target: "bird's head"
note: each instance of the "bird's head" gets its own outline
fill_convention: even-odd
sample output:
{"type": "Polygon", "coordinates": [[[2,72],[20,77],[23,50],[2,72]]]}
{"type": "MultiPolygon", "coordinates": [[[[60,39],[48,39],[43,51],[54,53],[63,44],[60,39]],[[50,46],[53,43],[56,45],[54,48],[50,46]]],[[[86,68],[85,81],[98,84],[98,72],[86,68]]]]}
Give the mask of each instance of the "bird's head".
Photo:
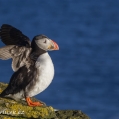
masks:
{"type": "MultiPolygon", "coordinates": [[[[33,42],[41,49],[46,51],[59,50],[59,47],[56,42],[55,42],[47,37],[48,36],[42,35],[38,35],[33,38],[33,42]]],[[[33,44],[33,43],[32,42],[32,44],[33,44]]]]}

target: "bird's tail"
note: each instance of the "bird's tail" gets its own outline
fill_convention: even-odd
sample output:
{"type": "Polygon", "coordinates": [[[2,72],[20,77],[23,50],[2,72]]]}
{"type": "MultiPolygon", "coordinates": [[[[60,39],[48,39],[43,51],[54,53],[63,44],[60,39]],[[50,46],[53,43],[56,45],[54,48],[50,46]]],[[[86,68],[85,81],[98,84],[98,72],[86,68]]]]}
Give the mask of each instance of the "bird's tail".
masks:
{"type": "Polygon", "coordinates": [[[4,90],[0,95],[0,97],[4,97],[6,95],[6,91],[4,90]]]}

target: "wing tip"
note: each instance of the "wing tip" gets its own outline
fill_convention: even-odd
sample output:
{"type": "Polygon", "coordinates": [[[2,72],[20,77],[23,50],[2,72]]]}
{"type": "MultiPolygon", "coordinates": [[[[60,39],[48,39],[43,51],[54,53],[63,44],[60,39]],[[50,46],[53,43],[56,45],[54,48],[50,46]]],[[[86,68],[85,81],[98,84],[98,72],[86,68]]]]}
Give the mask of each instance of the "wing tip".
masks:
{"type": "Polygon", "coordinates": [[[1,28],[0,29],[0,37],[2,41],[5,45],[16,45],[28,47],[31,47],[31,42],[29,38],[23,34],[22,33],[21,31],[14,27],[8,24],[2,24],[1,28]]]}

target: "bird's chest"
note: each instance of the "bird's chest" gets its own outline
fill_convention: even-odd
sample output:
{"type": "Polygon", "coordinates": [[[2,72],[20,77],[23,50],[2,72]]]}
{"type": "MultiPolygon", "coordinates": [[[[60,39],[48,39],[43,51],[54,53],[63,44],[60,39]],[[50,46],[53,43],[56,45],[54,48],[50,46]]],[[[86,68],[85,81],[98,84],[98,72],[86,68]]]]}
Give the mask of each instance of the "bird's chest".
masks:
{"type": "Polygon", "coordinates": [[[37,81],[36,86],[39,91],[42,91],[48,87],[52,80],[54,76],[54,66],[50,57],[50,56],[45,55],[47,56],[45,57],[39,57],[36,62],[36,65],[35,65],[37,69],[37,81]]]}
{"type": "Polygon", "coordinates": [[[52,80],[54,76],[54,67],[52,61],[46,61],[42,63],[41,62],[37,62],[36,64],[38,77],[37,77],[39,82],[41,82],[41,81],[45,83],[46,84],[50,83],[52,80]]]}

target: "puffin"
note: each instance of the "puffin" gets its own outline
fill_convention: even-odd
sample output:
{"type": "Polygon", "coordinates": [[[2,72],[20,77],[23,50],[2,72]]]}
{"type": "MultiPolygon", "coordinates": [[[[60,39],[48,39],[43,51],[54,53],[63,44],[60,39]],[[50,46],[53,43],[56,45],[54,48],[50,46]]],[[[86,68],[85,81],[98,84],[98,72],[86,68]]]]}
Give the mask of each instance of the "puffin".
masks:
{"type": "Polygon", "coordinates": [[[7,87],[0,95],[0,97],[7,98],[11,98],[17,101],[22,100],[26,100],[28,106],[43,106],[43,103],[41,102],[33,102],[31,98],[32,97],[40,93],[46,89],[49,86],[53,79],[54,75],[54,66],[51,58],[49,54],[48,55],[48,51],[59,50],[59,47],[57,43],[46,36],[41,34],[42,35],[36,35],[30,42],[30,39],[19,30],[16,28],[12,26],[7,24],[3,24],[0,29],[0,37],[1,41],[6,45],[0,48],[0,59],[5,60],[12,59],[12,63],[11,65],[14,72],[10,79],[9,83],[7,87]]]}

